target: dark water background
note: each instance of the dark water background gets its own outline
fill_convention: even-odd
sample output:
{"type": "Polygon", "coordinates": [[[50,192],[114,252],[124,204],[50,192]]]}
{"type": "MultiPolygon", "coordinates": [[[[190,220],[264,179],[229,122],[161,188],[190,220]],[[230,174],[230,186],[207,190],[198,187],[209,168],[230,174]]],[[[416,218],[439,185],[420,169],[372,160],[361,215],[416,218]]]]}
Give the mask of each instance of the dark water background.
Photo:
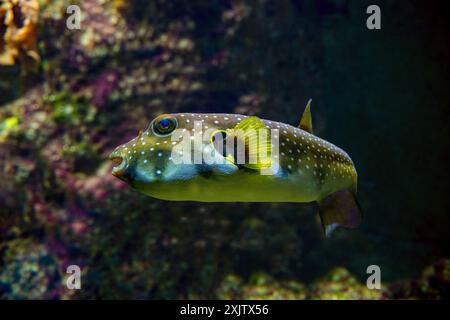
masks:
{"type": "MultiPolygon", "coordinates": [[[[443,5],[433,1],[246,1],[229,3],[224,1],[132,1],[125,5],[119,0],[103,5],[91,0],[83,3],[82,11],[100,6],[106,13],[90,14],[80,31],[65,30],[57,0],[43,8],[38,32],[39,62],[0,66],[1,171],[0,204],[0,296],[7,298],[159,298],[288,297],[292,293],[323,299],[330,290],[319,280],[336,267],[344,267],[358,282],[365,283],[367,265],[380,265],[384,285],[420,278],[423,268],[450,256],[449,173],[449,20],[443,5]],[[130,139],[157,115],[164,112],[210,112],[245,113],[296,125],[308,99],[312,97],[314,133],[349,152],[359,173],[359,198],[364,214],[363,226],[357,230],[338,230],[330,240],[323,238],[314,204],[205,204],[164,202],[143,196],[110,177],[106,156],[117,145],[130,139]],[[74,294],[63,288],[65,266],[78,263],[83,269],[83,289],[74,294]],[[366,7],[378,3],[382,13],[382,30],[366,29],[366,7]],[[140,28],[154,31],[139,43],[114,38],[114,34],[136,32],[140,28]],[[125,24],[107,33],[112,5],[119,7],[118,19],[125,24]],[[101,39],[89,40],[88,30],[98,30],[101,39]],[[7,130],[6,119],[18,119],[18,125],[7,130]],[[309,288],[291,286],[288,280],[309,288]]],[[[348,284],[339,288],[344,292],[358,285],[348,284]]],[[[331,282],[347,281],[332,277],[331,282]]]]}

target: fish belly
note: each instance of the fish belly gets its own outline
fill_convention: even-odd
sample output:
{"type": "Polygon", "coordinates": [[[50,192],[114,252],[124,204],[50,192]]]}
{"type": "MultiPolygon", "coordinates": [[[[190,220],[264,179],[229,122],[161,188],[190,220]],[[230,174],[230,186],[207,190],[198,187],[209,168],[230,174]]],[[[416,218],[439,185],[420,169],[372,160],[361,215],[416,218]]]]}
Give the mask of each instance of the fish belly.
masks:
{"type": "Polygon", "coordinates": [[[153,183],[149,186],[137,188],[144,193],[150,196],[161,199],[175,201],[223,202],[307,202],[316,201],[321,195],[316,183],[312,180],[304,179],[304,177],[277,178],[272,176],[253,175],[241,175],[234,177],[216,177],[208,179],[202,178],[197,178],[186,181],[179,181],[167,183],[153,183]]]}

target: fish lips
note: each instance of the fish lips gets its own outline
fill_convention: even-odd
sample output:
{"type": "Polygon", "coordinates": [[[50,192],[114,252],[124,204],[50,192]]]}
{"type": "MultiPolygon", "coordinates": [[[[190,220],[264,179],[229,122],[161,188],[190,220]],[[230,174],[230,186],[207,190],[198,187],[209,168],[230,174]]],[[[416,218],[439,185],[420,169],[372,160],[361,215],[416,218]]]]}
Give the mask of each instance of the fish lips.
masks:
{"type": "Polygon", "coordinates": [[[109,160],[111,160],[116,164],[112,169],[112,174],[118,178],[125,180],[125,174],[126,170],[128,167],[128,162],[127,158],[120,155],[115,152],[114,152],[109,156],[109,160]]]}

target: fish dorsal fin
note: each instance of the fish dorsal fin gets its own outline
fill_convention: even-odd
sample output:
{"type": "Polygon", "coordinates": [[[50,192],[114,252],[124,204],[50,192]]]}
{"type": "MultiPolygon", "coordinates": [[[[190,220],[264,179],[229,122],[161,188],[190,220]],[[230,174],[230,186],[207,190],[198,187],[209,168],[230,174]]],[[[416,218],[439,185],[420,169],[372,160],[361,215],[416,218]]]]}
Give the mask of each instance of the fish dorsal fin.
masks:
{"type": "Polygon", "coordinates": [[[312,120],[310,108],[312,100],[313,99],[310,99],[307,104],[304,111],[300,122],[298,127],[301,129],[306,131],[312,134],[313,133],[312,124],[312,120]]]}
{"type": "Polygon", "coordinates": [[[246,157],[245,161],[242,165],[247,168],[257,170],[270,167],[272,165],[271,160],[271,144],[270,131],[261,119],[255,116],[251,116],[238,123],[230,132],[232,134],[240,141],[245,143],[245,154],[249,157],[246,157]],[[254,162],[250,160],[254,158],[254,162]]]}

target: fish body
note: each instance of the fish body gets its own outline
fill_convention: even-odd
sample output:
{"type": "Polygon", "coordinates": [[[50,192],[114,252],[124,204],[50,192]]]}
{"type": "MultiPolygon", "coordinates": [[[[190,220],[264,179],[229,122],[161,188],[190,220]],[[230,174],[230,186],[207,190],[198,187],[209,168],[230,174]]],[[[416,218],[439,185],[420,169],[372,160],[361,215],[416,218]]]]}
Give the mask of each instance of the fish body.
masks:
{"type": "Polygon", "coordinates": [[[177,113],[164,115],[155,119],[146,130],[130,141],[116,148],[110,157],[119,164],[113,168],[113,174],[145,194],[160,199],[176,201],[225,202],[322,202],[332,208],[346,205],[350,207],[352,221],[342,221],[335,216],[343,214],[334,212],[328,223],[322,214],[325,231],[330,233],[337,225],[352,226],[359,223],[359,208],[356,202],[357,172],[351,159],[345,151],[311,133],[309,104],[299,128],[284,123],[236,114],[219,114],[177,113]],[[266,130],[272,144],[266,146],[270,150],[271,166],[264,166],[270,173],[262,174],[264,165],[241,164],[225,152],[219,151],[210,138],[218,132],[227,132],[240,126],[246,129],[256,126],[261,130],[266,130]],[[173,128],[157,131],[168,126],[173,128]],[[180,164],[180,159],[188,160],[180,164]],[[205,162],[204,155],[210,158],[205,162]]]}

